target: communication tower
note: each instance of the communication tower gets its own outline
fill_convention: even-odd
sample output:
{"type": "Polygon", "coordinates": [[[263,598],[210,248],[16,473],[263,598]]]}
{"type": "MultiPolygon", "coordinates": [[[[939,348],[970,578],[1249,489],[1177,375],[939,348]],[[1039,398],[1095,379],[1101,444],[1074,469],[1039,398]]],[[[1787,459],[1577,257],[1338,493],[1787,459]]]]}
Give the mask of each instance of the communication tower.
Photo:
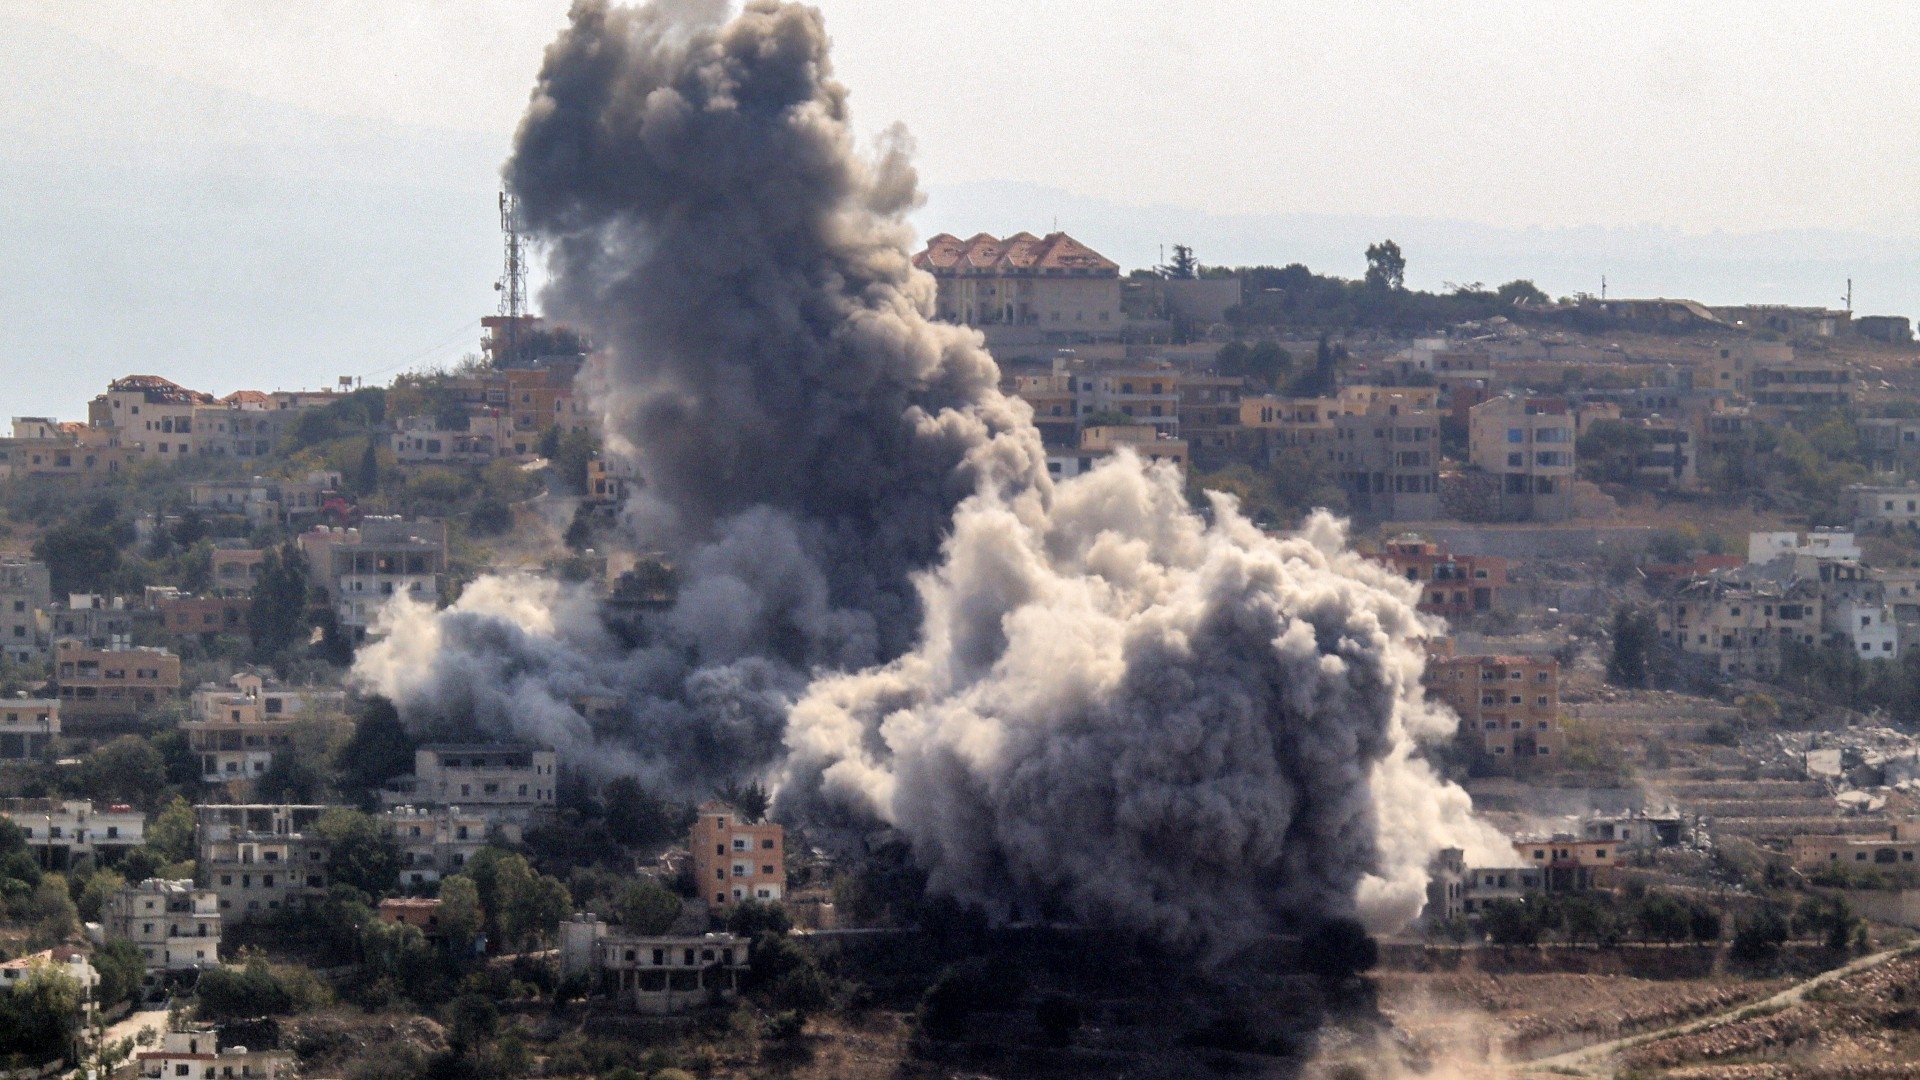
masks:
{"type": "Polygon", "coordinates": [[[523,224],[518,199],[512,192],[503,190],[499,195],[500,224],[504,237],[504,264],[502,277],[494,286],[500,294],[498,313],[504,317],[507,336],[505,356],[510,358],[518,356],[517,337],[521,322],[526,315],[526,276],[525,243],[522,233],[523,224]]]}

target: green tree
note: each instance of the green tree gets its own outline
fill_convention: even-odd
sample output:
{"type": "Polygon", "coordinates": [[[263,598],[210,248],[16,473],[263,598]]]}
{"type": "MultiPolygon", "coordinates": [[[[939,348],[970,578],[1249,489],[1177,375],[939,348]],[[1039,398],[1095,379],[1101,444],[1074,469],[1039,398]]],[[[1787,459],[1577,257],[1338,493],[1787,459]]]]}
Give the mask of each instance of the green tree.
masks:
{"type": "Polygon", "coordinates": [[[66,972],[53,967],[42,967],[34,971],[6,993],[0,993],[0,1054],[15,1055],[36,1062],[67,1055],[78,1027],[82,998],[79,986],[66,972]]]}
{"type": "Polygon", "coordinates": [[[483,929],[485,920],[477,889],[473,880],[465,875],[450,875],[441,880],[439,892],[441,903],[439,915],[441,929],[451,949],[457,954],[464,954],[475,936],[483,929]]]}
{"type": "Polygon", "coordinates": [[[369,435],[363,452],[350,480],[351,490],[357,495],[363,498],[377,494],[380,488],[381,476],[378,436],[369,435]]]}
{"type": "Polygon", "coordinates": [[[64,523],[49,530],[32,546],[34,557],[48,566],[53,595],[60,596],[76,593],[106,592],[121,564],[122,542],[112,525],[91,525],[76,521],[64,523]]]}
{"type": "Polygon", "coordinates": [[[1365,253],[1367,264],[1364,280],[1368,287],[1398,291],[1404,289],[1406,260],[1398,244],[1389,239],[1369,246],[1365,253]]]}
{"type": "Polygon", "coordinates": [[[85,759],[80,771],[81,784],[88,797],[99,803],[124,803],[148,807],[166,785],[165,761],[147,740],[137,735],[125,735],[113,740],[96,750],[85,759]]]}
{"type": "Polygon", "coordinates": [[[1576,453],[1582,469],[1589,479],[1632,485],[1638,478],[1638,463],[1653,446],[1651,433],[1636,424],[1613,420],[1597,420],[1588,425],[1576,442],[1576,453]]]}
{"type": "Polygon", "coordinates": [[[307,629],[308,587],[306,559],[296,544],[289,541],[278,549],[269,551],[263,561],[260,579],[253,591],[253,602],[248,615],[249,632],[253,638],[255,657],[263,662],[273,660],[304,640],[307,629]]]}
{"type": "Polygon", "coordinates": [[[390,700],[377,695],[366,698],[361,705],[353,734],[336,754],[335,766],[340,775],[340,784],[344,790],[367,792],[377,789],[390,778],[407,774],[413,767],[416,742],[407,732],[398,712],[390,700]]]}
{"type": "Polygon", "coordinates": [[[1730,951],[1732,957],[1743,962],[1756,963],[1772,959],[1789,937],[1788,922],[1775,907],[1768,905],[1738,923],[1730,951]]]}
{"type": "Polygon", "coordinates": [[[756,940],[761,934],[786,935],[793,926],[791,917],[783,906],[777,903],[750,900],[739,904],[729,916],[727,925],[730,933],[756,940]]]}
{"type": "Polygon", "coordinates": [[[164,863],[180,863],[195,858],[197,851],[195,812],[192,805],[184,798],[176,795],[145,830],[145,845],[164,863]]]}
{"type": "Polygon", "coordinates": [[[447,1027],[449,1042],[456,1052],[462,1052],[482,1046],[494,1035],[499,1018],[497,1009],[491,1000],[479,993],[465,993],[454,999],[447,1008],[447,1027]]]}
{"type": "Polygon", "coordinates": [[[397,884],[400,854],[397,847],[370,815],[348,808],[336,807],[325,811],[315,825],[315,830],[330,843],[329,870],[331,878],[336,884],[351,886],[376,898],[390,895],[397,884]]]}
{"type": "Polygon", "coordinates": [[[1162,270],[1167,278],[1175,280],[1190,280],[1198,277],[1200,266],[1191,246],[1182,244],[1174,244],[1172,256],[1162,270]]]}
{"type": "Polygon", "coordinates": [[[1496,898],[1484,904],[1479,925],[1494,944],[1504,946],[1530,946],[1537,943],[1543,928],[1533,906],[1521,901],[1502,898],[1496,898]]]}
{"type": "Polygon", "coordinates": [[[634,933],[645,935],[665,934],[670,930],[681,913],[682,901],[680,897],[653,880],[645,878],[625,884],[616,896],[614,914],[620,923],[634,933]]]}
{"type": "Polygon", "coordinates": [[[119,874],[103,866],[95,869],[83,879],[77,879],[80,886],[79,895],[75,898],[79,918],[85,922],[101,922],[106,900],[126,884],[125,879],[119,874]]]}
{"type": "Polygon", "coordinates": [[[716,793],[720,799],[735,808],[745,822],[757,822],[763,819],[770,805],[770,797],[766,788],[756,780],[745,785],[729,784],[723,787],[716,793]]]}
{"type": "Polygon", "coordinates": [[[1635,922],[1641,937],[1646,941],[1677,942],[1685,940],[1691,935],[1691,913],[1688,906],[1669,894],[1651,891],[1641,901],[1635,914],[1635,922]]]}
{"type": "Polygon", "coordinates": [[[220,1022],[293,1013],[296,1007],[294,995],[270,967],[264,955],[256,952],[250,955],[241,969],[214,968],[201,972],[196,987],[199,1015],[204,1019],[220,1022]]]}
{"type": "Polygon", "coordinates": [[[522,855],[494,847],[483,848],[468,864],[468,874],[474,882],[489,935],[505,951],[514,953],[550,937],[572,908],[571,897],[561,881],[535,872],[522,855]]]}
{"type": "Polygon", "coordinates": [[[1516,279],[1500,286],[1494,293],[1502,305],[1510,306],[1544,306],[1551,303],[1551,298],[1530,280],[1516,279]]]}
{"type": "Polygon", "coordinates": [[[608,782],[602,796],[605,807],[605,822],[609,833],[617,842],[631,846],[644,846],[665,840],[675,835],[674,822],[664,802],[641,785],[636,778],[622,776],[608,782]]]}
{"type": "Polygon", "coordinates": [[[549,459],[555,476],[567,494],[586,495],[588,463],[600,450],[599,441],[589,432],[576,430],[565,433],[555,454],[549,459]]]}
{"type": "Polygon", "coordinates": [[[1658,640],[1657,622],[1650,611],[1623,604],[1616,610],[1612,625],[1612,646],[1608,666],[1608,678],[1617,684],[1630,687],[1644,687],[1648,685],[1652,669],[1652,659],[1658,640]]]}
{"type": "Polygon", "coordinates": [[[100,976],[98,998],[103,1007],[110,1007],[117,1002],[136,1000],[141,992],[145,970],[143,957],[138,947],[126,939],[113,939],[94,951],[90,961],[100,976]]]}

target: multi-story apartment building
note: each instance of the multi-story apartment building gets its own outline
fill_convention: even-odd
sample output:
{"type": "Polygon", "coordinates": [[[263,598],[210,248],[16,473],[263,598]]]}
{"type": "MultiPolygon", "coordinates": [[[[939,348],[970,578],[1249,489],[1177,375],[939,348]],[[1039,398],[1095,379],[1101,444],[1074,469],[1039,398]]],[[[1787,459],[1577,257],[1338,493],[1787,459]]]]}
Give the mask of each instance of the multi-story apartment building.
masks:
{"type": "Polygon", "coordinates": [[[207,683],[193,692],[191,714],[179,724],[200,764],[202,781],[209,784],[259,779],[271,766],[276,753],[291,752],[296,721],[345,718],[345,693],[339,690],[281,685],[254,671],[233,674],[226,688],[207,683]]]}
{"type": "Polygon", "coordinates": [[[1032,407],[1034,425],[1040,431],[1045,446],[1071,448],[1078,445],[1080,408],[1077,389],[1079,376],[1068,371],[1065,362],[1056,362],[1052,372],[1016,374],[1010,379],[1012,392],[1032,407]]]}
{"type": "Polygon", "coordinates": [[[149,607],[151,619],[160,633],[175,638],[194,637],[207,644],[220,635],[247,635],[252,600],[242,596],[213,596],[201,597],[183,596],[174,591],[172,595],[153,596],[149,607]]]}
{"type": "Polygon", "coordinates": [[[508,384],[508,403],[503,450],[524,458],[536,452],[539,441],[545,432],[558,424],[565,430],[574,377],[580,367],[577,362],[568,361],[527,368],[513,368],[502,373],[508,384]]]}
{"type": "Polygon", "coordinates": [[[1661,604],[1656,618],[1663,643],[1709,662],[1727,675],[1765,676],[1780,672],[1785,644],[1815,644],[1823,631],[1823,608],[1819,583],[1796,574],[1789,559],[1762,567],[1750,566],[1697,578],[1674,591],[1661,604]]]}
{"type": "Polygon", "coordinates": [[[1432,399],[1369,387],[1378,397],[1364,402],[1342,398],[1343,415],[1333,421],[1333,466],[1353,512],[1382,520],[1429,520],[1439,515],[1440,414],[1417,403],[1432,399]]]}
{"type": "Polygon", "coordinates": [[[272,409],[269,396],[257,391],[237,391],[214,403],[197,405],[192,413],[192,430],[196,453],[203,457],[249,459],[269,456],[280,441],[289,417],[297,414],[285,413],[272,409]]]}
{"type": "Polygon", "coordinates": [[[1169,462],[1184,474],[1188,466],[1188,445],[1185,440],[1162,435],[1149,425],[1089,425],[1082,428],[1080,446],[1072,450],[1055,449],[1048,454],[1048,472],[1055,478],[1072,477],[1088,471],[1123,447],[1131,450],[1147,463],[1169,462]]]}
{"type": "Polygon", "coordinates": [[[1742,341],[1724,346],[1709,364],[1709,374],[1714,388],[1742,395],[1758,406],[1775,408],[1842,407],[1852,404],[1857,394],[1851,367],[1841,359],[1798,357],[1790,344],[1742,341]]]}
{"type": "Polygon", "coordinates": [[[214,590],[217,595],[227,596],[248,594],[259,581],[264,570],[266,551],[253,548],[226,548],[216,547],[211,554],[211,568],[214,590]]]}
{"type": "Polygon", "coordinates": [[[45,563],[13,559],[0,559],[0,654],[15,663],[28,663],[46,657],[46,641],[39,629],[39,612],[51,605],[50,573],[45,563]]]}
{"type": "Polygon", "coordinates": [[[40,761],[47,755],[53,743],[61,734],[60,704],[58,699],[29,697],[24,690],[9,698],[0,698],[0,763],[9,762],[40,761]]]}
{"type": "Polygon", "coordinates": [[[1585,891],[1608,886],[1621,857],[1621,848],[1615,841],[1586,839],[1567,833],[1558,833],[1544,839],[1515,839],[1513,847],[1522,864],[1539,872],[1540,890],[1548,893],[1585,891]]]}
{"type": "Polygon", "coordinates": [[[1304,450],[1316,461],[1330,464],[1336,460],[1338,449],[1334,444],[1336,420],[1360,410],[1359,405],[1341,397],[1295,398],[1268,396],[1242,398],[1238,446],[1242,451],[1253,453],[1270,462],[1283,451],[1304,450]]]}
{"type": "Polygon", "coordinates": [[[562,979],[586,978],[619,1005],[647,1014],[664,1015],[698,1007],[715,999],[730,1000],[738,995],[741,979],[749,967],[750,942],[745,938],[725,933],[697,935],[638,935],[608,924],[587,912],[560,923],[560,962],[562,979]]]}
{"type": "Polygon", "coordinates": [[[1465,915],[1481,914],[1495,900],[1522,901],[1528,894],[1542,892],[1544,872],[1532,865],[1524,865],[1517,862],[1498,866],[1468,867],[1461,848],[1446,848],[1436,855],[1430,870],[1427,907],[1423,916],[1430,922],[1439,922],[1465,915]]]}
{"type": "Polygon", "coordinates": [[[178,461],[194,455],[194,420],[197,407],[216,404],[211,395],[188,389],[159,376],[133,375],[111,382],[107,392],[89,403],[89,425],[95,428],[114,428],[122,447],[135,451],[144,460],[178,461]]]}
{"type": "Polygon", "coordinates": [[[1028,327],[1047,335],[1080,340],[1118,337],[1123,328],[1118,265],[1063,233],[1052,233],[1042,238],[1021,231],[1002,240],[983,233],[966,240],[944,233],[929,239],[927,248],[913,257],[913,266],[933,275],[937,284],[936,315],[943,320],[981,327],[1028,327]]]}
{"type": "Polygon", "coordinates": [[[167,1031],[162,1037],[160,1049],[136,1052],[133,1062],[136,1074],[144,1080],[278,1080],[296,1075],[295,1058],[292,1051],[262,1049],[254,1050],[238,1045],[221,1046],[216,1031],[209,1027],[182,1031],[167,1031]]]}
{"type": "Polygon", "coordinates": [[[1483,655],[1461,656],[1440,655],[1429,660],[1425,681],[1430,693],[1446,703],[1461,719],[1458,738],[1487,755],[1496,765],[1518,770],[1536,767],[1555,767],[1565,755],[1565,736],[1560,723],[1558,661],[1551,657],[1483,655]]]}
{"type": "Polygon", "coordinates": [[[407,464],[437,463],[482,464],[512,452],[513,438],[512,419],[501,410],[490,409],[461,418],[457,427],[443,426],[441,419],[434,416],[412,416],[393,419],[389,440],[396,459],[407,464]]]}
{"type": "Polygon", "coordinates": [[[1230,450],[1238,444],[1241,417],[1240,403],[1246,382],[1242,377],[1204,374],[1182,374],[1177,383],[1179,431],[1193,449],[1205,452],[1230,450]]]}
{"type": "Polygon", "coordinates": [[[40,626],[42,634],[51,640],[72,639],[89,648],[105,650],[124,649],[131,646],[136,612],[125,603],[124,598],[81,594],[72,594],[67,604],[51,604],[41,613],[40,626]]]}
{"type": "Polygon", "coordinates": [[[1472,465],[1498,478],[1499,516],[1507,520],[1563,521],[1573,517],[1573,485],[1575,478],[1575,420],[1564,400],[1501,396],[1474,406],[1469,412],[1469,454],[1472,465]]]}
{"type": "Polygon", "coordinates": [[[213,890],[197,887],[191,879],[169,880],[150,878],[136,884],[128,884],[106,899],[101,926],[108,939],[130,941],[140,950],[149,974],[217,967],[220,963],[219,950],[223,925],[218,896],[213,890]]]}
{"type": "Polygon", "coordinates": [[[1506,559],[1489,556],[1455,556],[1444,546],[1408,532],[1392,538],[1374,559],[1422,587],[1418,608],[1421,612],[1452,617],[1493,610],[1508,582],[1506,559]]]}
{"type": "Polygon", "coordinates": [[[400,878],[402,885],[416,886],[431,884],[440,880],[443,875],[457,873],[487,844],[491,832],[486,814],[453,807],[428,807],[401,805],[386,810],[378,819],[382,832],[393,840],[401,855],[400,878]]]}
{"type": "Polygon", "coordinates": [[[1908,474],[1916,464],[1920,464],[1920,418],[1861,418],[1856,423],[1862,450],[1870,467],[1881,471],[1908,474]]]}
{"type": "Polygon", "coordinates": [[[140,457],[138,448],[122,447],[114,429],[94,429],[78,424],[57,424],[46,418],[14,418],[14,437],[0,440],[0,479],[19,477],[61,478],[84,485],[103,483],[116,477],[140,457]]]}
{"type": "MultiPolygon", "coordinates": [[[[1854,500],[1854,526],[1856,533],[1883,534],[1901,530],[1920,530],[1920,487],[1908,485],[1854,485],[1849,490],[1854,500]]],[[[1914,421],[1916,428],[1920,428],[1920,421],[1914,421]]]]}
{"type": "Polygon", "coordinates": [[[485,818],[490,829],[500,829],[509,841],[517,842],[523,830],[545,823],[554,813],[557,755],[551,748],[528,745],[440,743],[423,745],[415,750],[415,773],[389,780],[381,793],[382,804],[390,808],[407,805],[452,808],[485,818]]]}
{"type": "Polygon", "coordinates": [[[61,639],[54,642],[54,681],[64,716],[69,720],[126,717],[178,694],[181,686],[180,658],[164,649],[144,647],[117,649],[96,649],[74,639],[61,639]]]}
{"type": "Polygon", "coordinates": [[[310,578],[314,587],[325,591],[342,628],[361,641],[383,607],[394,595],[405,595],[421,603],[438,604],[447,551],[445,522],[435,521],[409,522],[397,517],[367,517],[355,528],[318,528],[299,536],[299,545],[308,560],[310,578]]]}
{"type": "Polygon", "coordinates": [[[335,471],[312,471],[300,480],[258,477],[240,481],[207,481],[191,484],[188,489],[190,505],[207,513],[244,515],[251,524],[258,526],[278,523],[289,524],[317,516],[328,497],[340,488],[340,474],[335,471]]]}
{"type": "Polygon", "coordinates": [[[116,804],[97,810],[91,801],[44,798],[12,798],[0,803],[0,814],[22,829],[29,850],[35,852],[40,865],[63,870],[81,858],[110,863],[144,843],[144,814],[128,805],[116,804]]]}
{"type": "Polygon", "coordinates": [[[323,805],[267,804],[209,804],[196,807],[199,872],[219,898],[219,910],[236,921],[326,895],[330,846],[313,828],[318,819],[330,807],[323,805]]]}
{"type": "Polygon", "coordinates": [[[720,910],[747,900],[778,901],[785,896],[784,829],[773,823],[749,824],[728,804],[716,800],[701,804],[689,841],[698,895],[720,910]]]}

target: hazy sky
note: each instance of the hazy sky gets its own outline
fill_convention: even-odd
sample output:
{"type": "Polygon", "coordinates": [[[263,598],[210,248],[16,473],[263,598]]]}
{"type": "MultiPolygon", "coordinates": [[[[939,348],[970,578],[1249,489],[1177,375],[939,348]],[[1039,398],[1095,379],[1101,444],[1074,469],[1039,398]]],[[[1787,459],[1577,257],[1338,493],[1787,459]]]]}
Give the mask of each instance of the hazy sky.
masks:
{"type": "MultiPolygon", "coordinates": [[[[1128,267],[1152,264],[1165,243],[1192,242],[1209,263],[1304,262],[1322,271],[1357,277],[1365,244],[1390,235],[1407,247],[1412,286],[1531,277],[1554,295],[1596,290],[1604,273],[1618,295],[1684,295],[1712,302],[1837,304],[1850,276],[1862,311],[1920,315],[1920,4],[1275,2],[1271,0],[821,0],[862,134],[903,121],[915,137],[928,205],[915,219],[924,232],[1066,228],[1128,267]]],[[[151,371],[209,390],[329,385],[341,373],[375,377],[471,352],[498,273],[497,175],[546,44],[566,20],[564,0],[0,0],[0,368],[0,414],[76,414],[109,377],[151,371]]]]}
{"type": "MultiPolygon", "coordinates": [[[[1590,3],[1228,2],[1224,0],[824,0],[841,77],[853,87],[856,119],[866,132],[902,119],[920,140],[923,173],[935,184],[1014,178],[1126,203],[1162,202],[1219,211],[1441,216],[1509,226],[1661,224],[1690,230],[1831,227],[1920,233],[1920,5],[1909,3],[1590,3]]],[[[173,74],[325,113],[507,136],[523,104],[540,49],[565,16],[555,0],[282,0],[87,0],[79,3],[0,0],[0,10],[13,10],[173,74]]]]}

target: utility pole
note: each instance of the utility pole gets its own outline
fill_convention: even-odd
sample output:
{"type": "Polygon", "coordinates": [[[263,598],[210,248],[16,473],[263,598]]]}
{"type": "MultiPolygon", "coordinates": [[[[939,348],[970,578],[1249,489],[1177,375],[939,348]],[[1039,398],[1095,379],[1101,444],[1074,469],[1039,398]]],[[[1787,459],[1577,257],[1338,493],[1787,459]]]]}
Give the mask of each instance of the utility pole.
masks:
{"type": "Polygon", "coordinates": [[[1853,291],[1851,277],[1846,279],[1845,309],[1849,316],[1852,314],[1853,306],[1852,295],[1853,291]]]}
{"type": "Polygon", "coordinates": [[[1602,274],[1600,296],[1603,301],[1606,299],[1607,289],[1607,280],[1606,275],[1602,274]]]}

